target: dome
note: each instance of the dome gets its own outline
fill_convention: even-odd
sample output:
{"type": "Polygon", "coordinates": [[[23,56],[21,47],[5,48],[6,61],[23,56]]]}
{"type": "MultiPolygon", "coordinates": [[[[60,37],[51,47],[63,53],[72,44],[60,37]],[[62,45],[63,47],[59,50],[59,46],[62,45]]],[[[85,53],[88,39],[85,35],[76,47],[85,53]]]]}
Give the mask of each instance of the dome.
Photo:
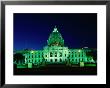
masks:
{"type": "Polygon", "coordinates": [[[56,27],[56,25],[53,31],[50,35],[48,41],[47,39],[48,46],[64,46],[64,41],[61,35],[58,31],[56,27]]]}

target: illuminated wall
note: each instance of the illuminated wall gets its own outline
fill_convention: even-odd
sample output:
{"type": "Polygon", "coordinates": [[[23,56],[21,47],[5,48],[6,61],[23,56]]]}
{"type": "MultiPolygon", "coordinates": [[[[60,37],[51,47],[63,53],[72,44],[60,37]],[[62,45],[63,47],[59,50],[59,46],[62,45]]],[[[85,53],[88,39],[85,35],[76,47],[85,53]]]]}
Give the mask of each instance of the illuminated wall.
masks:
{"type": "Polygon", "coordinates": [[[55,27],[53,31],[50,35],[48,40],[47,41],[47,46],[44,47],[43,50],[28,50],[18,51],[15,53],[21,53],[24,57],[24,59],[16,61],[15,59],[14,63],[17,64],[18,68],[22,68],[24,65],[24,68],[32,68],[34,64],[35,65],[38,66],[43,65],[45,66],[47,64],[57,63],[61,64],[59,63],[65,63],[63,64],[68,65],[77,64],[82,63],[79,65],[83,66],[84,64],[85,63],[90,62],[88,63],[95,62],[93,59],[93,56],[91,55],[87,55],[87,53],[91,52],[91,49],[87,48],[75,49],[68,49],[68,47],[65,47],[64,44],[64,40],[61,35],[58,31],[56,27],[55,27]]]}

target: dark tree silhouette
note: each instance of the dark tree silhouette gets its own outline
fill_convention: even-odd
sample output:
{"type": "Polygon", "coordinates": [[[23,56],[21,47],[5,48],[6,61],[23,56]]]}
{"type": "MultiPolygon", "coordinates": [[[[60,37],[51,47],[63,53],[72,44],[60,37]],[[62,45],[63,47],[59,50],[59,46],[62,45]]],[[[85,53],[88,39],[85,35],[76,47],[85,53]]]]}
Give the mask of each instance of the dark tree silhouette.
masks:
{"type": "Polygon", "coordinates": [[[20,62],[24,62],[24,58],[25,59],[23,55],[21,53],[17,53],[15,54],[14,55],[14,63],[16,61],[17,64],[20,60],[20,62]]]}
{"type": "Polygon", "coordinates": [[[86,53],[87,56],[92,56],[95,61],[97,61],[97,51],[95,50],[91,50],[91,51],[86,53]]]}

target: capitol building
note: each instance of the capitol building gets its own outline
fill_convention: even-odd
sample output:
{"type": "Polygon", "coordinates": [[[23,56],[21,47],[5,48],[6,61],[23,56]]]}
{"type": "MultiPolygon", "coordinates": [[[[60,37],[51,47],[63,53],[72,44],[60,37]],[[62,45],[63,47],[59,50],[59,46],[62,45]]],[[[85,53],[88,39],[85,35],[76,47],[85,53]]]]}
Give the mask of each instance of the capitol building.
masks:
{"type": "Polygon", "coordinates": [[[85,63],[96,63],[96,61],[95,61],[93,56],[90,53],[94,50],[96,51],[96,49],[89,49],[88,47],[79,48],[75,48],[71,49],[65,46],[64,44],[64,40],[62,36],[59,32],[57,28],[58,27],[54,27],[54,28],[47,41],[47,46],[45,46],[44,45],[43,50],[31,50],[27,49],[14,52],[14,64],[18,65],[17,66],[17,68],[32,68],[36,67],[45,66],[49,64],[65,64],[67,66],[77,65],[81,67],[83,67],[85,63]],[[16,55],[20,54],[24,57],[22,58],[16,55]]]}

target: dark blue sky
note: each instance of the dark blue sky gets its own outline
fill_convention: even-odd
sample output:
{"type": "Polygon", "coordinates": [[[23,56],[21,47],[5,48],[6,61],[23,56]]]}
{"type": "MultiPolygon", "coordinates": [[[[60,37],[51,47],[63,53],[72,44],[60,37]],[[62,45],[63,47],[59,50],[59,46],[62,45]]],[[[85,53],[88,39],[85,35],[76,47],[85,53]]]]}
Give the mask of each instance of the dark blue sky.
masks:
{"type": "Polygon", "coordinates": [[[51,33],[52,33],[54,27],[57,26],[58,30],[62,35],[62,38],[63,36],[65,42],[65,46],[68,46],[70,48],[81,48],[87,46],[85,47],[93,48],[97,48],[97,14],[94,13],[90,14],[80,14],[82,13],[77,14],[73,13],[69,13],[65,14],[65,13],[60,14],[56,13],[53,14],[49,13],[30,13],[15,13],[14,16],[14,48],[15,50],[19,50],[27,48],[31,49],[35,49],[40,50],[38,49],[43,49],[44,46],[47,45],[47,40],[50,34],[51,33]]]}

